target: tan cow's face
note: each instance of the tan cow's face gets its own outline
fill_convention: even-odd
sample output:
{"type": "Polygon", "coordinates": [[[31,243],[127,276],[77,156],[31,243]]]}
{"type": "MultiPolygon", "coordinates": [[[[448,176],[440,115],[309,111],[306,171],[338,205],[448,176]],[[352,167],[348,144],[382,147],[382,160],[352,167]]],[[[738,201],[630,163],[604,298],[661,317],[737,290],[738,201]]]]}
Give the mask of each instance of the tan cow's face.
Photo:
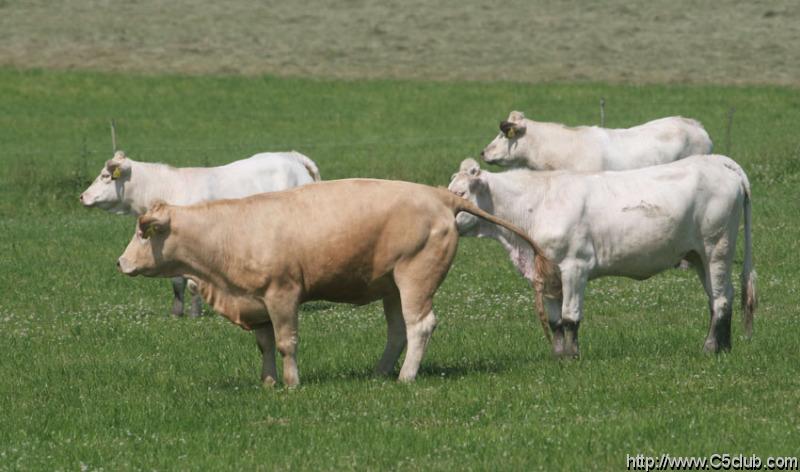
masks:
{"type": "Polygon", "coordinates": [[[122,203],[124,195],[125,185],[130,178],[130,162],[122,151],[117,151],[112,159],[107,161],[100,173],[93,182],[80,196],[81,203],[87,208],[96,207],[109,211],[116,212],[123,212],[122,203]]]}
{"type": "Polygon", "coordinates": [[[526,130],[524,122],[525,116],[520,112],[512,111],[507,120],[500,123],[500,132],[494,140],[481,152],[481,156],[485,162],[505,166],[512,166],[517,165],[524,160],[524,156],[520,149],[521,142],[524,138],[526,130]]]}
{"type": "Polygon", "coordinates": [[[180,274],[174,273],[176,262],[171,258],[172,254],[170,236],[170,216],[169,207],[162,203],[157,203],[145,214],[138,218],[136,232],[123,253],[119,258],[117,264],[119,270],[123,273],[130,276],[142,275],[147,276],[175,276],[180,274]]]}
{"type": "MultiPolygon", "coordinates": [[[[483,185],[481,178],[481,170],[479,164],[473,159],[469,158],[461,162],[459,172],[453,175],[448,188],[451,192],[460,197],[468,200],[480,207],[482,202],[480,196],[483,185]]],[[[461,235],[469,235],[479,222],[479,218],[471,214],[465,212],[461,212],[456,215],[456,225],[461,235]]]]}

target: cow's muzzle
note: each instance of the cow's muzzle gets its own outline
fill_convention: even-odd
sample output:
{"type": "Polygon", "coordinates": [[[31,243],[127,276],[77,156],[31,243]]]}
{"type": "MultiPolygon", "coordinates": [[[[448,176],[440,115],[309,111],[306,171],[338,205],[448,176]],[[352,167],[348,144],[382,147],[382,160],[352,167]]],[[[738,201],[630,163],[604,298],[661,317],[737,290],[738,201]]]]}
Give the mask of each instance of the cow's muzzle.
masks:
{"type": "Polygon", "coordinates": [[[118,259],[117,263],[117,267],[119,271],[126,275],[131,276],[136,276],[139,272],[134,265],[123,256],[118,259]]]}

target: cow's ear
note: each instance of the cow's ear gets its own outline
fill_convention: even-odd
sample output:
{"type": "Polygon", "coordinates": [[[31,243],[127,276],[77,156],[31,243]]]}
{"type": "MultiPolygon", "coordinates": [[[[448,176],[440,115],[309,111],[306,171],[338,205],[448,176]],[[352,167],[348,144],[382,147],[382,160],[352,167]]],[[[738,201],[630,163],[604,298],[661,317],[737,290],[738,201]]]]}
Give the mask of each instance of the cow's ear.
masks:
{"type": "Polygon", "coordinates": [[[460,171],[465,173],[471,177],[475,177],[479,176],[481,171],[479,163],[474,159],[468,158],[463,160],[460,166],[460,171]]]}
{"type": "Polygon", "coordinates": [[[507,121],[501,122],[499,127],[504,136],[509,139],[515,139],[521,137],[525,132],[525,126],[513,122],[507,121]]]}
{"type": "Polygon", "coordinates": [[[149,239],[155,235],[164,233],[168,231],[170,226],[170,219],[168,214],[160,214],[156,215],[149,212],[144,215],[140,216],[138,220],[137,234],[143,239],[149,239]]]}
{"type": "Polygon", "coordinates": [[[122,151],[117,151],[114,157],[110,160],[106,161],[105,167],[111,175],[112,180],[116,180],[128,174],[130,168],[130,164],[122,151]]]}
{"type": "Polygon", "coordinates": [[[507,121],[518,123],[522,122],[525,118],[525,116],[523,112],[514,110],[516,111],[511,111],[508,117],[507,121]]]}

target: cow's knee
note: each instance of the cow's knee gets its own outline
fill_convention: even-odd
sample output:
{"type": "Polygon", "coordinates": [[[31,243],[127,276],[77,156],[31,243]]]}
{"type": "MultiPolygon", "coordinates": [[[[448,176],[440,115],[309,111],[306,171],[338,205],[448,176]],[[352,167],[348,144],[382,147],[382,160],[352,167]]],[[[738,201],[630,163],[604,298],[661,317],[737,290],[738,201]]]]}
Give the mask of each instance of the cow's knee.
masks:
{"type": "Polygon", "coordinates": [[[418,336],[425,338],[430,337],[438,324],[438,320],[432,311],[419,321],[412,323],[407,327],[407,335],[418,336]]]}
{"type": "Polygon", "coordinates": [[[296,336],[290,336],[288,337],[283,337],[276,342],[276,347],[279,353],[284,357],[289,356],[294,356],[296,353],[298,341],[296,336]]]}

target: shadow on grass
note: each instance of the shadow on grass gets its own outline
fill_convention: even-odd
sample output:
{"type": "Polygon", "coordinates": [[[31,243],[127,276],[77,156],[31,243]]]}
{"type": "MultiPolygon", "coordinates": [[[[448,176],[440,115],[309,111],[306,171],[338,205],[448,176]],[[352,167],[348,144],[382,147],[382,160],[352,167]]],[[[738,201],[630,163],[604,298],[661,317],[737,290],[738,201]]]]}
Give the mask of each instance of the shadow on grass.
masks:
{"type": "MultiPolygon", "coordinates": [[[[477,359],[467,362],[461,361],[453,363],[429,362],[423,362],[417,375],[418,380],[437,378],[455,380],[474,375],[499,374],[519,368],[523,368],[533,362],[539,362],[539,359],[506,357],[508,358],[477,359]]],[[[398,365],[389,376],[379,376],[374,373],[372,365],[335,371],[319,371],[311,372],[304,377],[301,371],[301,383],[319,385],[345,380],[350,381],[380,380],[397,381],[401,365],[399,361],[398,365]]]]}
{"type": "Polygon", "coordinates": [[[311,302],[306,302],[300,306],[300,312],[314,312],[331,310],[337,306],[337,304],[328,302],[320,301],[315,301],[311,302]]]}
{"type": "MultiPolygon", "coordinates": [[[[439,362],[427,363],[423,362],[416,379],[422,381],[428,379],[441,379],[456,380],[475,375],[499,374],[528,366],[532,363],[541,361],[536,359],[520,359],[506,358],[504,359],[485,359],[477,360],[467,363],[444,364],[439,362]]],[[[338,382],[362,382],[371,380],[397,382],[399,366],[388,376],[378,376],[373,371],[373,366],[365,366],[329,371],[312,371],[305,375],[301,372],[301,385],[321,385],[334,384],[338,382]]],[[[204,387],[217,391],[236,392],[251,390],[260,386],[260,380],[255,372],[253,376],[241,375],[222,377],[217,380],[210,381],[204,387]]]]}

